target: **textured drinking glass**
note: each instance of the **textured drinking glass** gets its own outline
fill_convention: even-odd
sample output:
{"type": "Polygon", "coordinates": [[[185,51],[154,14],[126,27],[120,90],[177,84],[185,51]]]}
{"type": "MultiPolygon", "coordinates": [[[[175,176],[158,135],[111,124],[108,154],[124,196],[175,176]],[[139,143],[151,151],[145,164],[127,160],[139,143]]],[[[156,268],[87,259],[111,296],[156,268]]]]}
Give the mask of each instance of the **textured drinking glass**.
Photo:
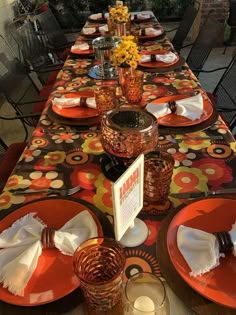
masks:
{"type": "Polygon", "coordinates": [[[78,278],[86,300],[88,308],[103,311],[111,309],[122,300],[122,277],[125,264],[125,254],[121,245],[113,239],[109,238],[91,238],[81,244],[75,252],[73,256],[73,265],[74,271],[78,278]]]}
{"type": "Polygon", "coordinates": [[[150,202],[161,204],[163,204],[167,201],[169,193],[170,187],[173,171],[174,165],[174,161],[173,157],[169,154],[165,152],[157,152],[153,151],[155,152],[151,152],[145,156],[144,169],[144,199],[150,202]]]}
{"type": "Polygon", "coordinates": [[[103,114],[110,110],[115,108],[117,105],[116,88],[111,86],[104,86],[106,85],[98,87],[94,92],[95,94],[95,99],[98,112],[100,117],[102,117],[103,114]]]}
{"type": "Polygon", "coordinates": [[[131,106],[125,106],[118,109],[112,110],[103,115],[101,125],[101,140],[104,150],[114,156],[125,158],[136,158],[138,155],[150,152],[154,150],[158,142],[158,124],[155,116],[139,108],[131,106]]]}
{"type": "Polygon", "coordinates": [[[125,77],[125,95],[128,102],[129,103],[135,104],[139,104],[140,103],[142,99],[143,89],[143,84],[144,74],[142,71],[136,70],[131,70],[128,72],[126,72],[125,77]]]}
{"type": "Polygon", "coordinates": [[[134,315],[167,315],[166,310],[166,291],[163,283],[160,278],[157,277],[150,273],[142,272],[144,273],[138,273],[131,277],[127,282],[125,288],[125,314],[134,315]]]}

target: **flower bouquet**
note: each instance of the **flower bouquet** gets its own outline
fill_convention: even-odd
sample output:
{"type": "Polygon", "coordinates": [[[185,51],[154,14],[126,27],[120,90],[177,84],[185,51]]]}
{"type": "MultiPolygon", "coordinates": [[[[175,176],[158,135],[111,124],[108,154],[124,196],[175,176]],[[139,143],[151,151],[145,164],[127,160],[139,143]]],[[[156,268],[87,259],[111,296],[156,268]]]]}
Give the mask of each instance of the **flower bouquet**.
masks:
{"type": "Polygon", "coordinates": [[[123,36],[121,37],[121,41],[118,45],[118,46],[113,48],[111,51],[111,60],[114,66],[123,67],[130,67],[135,70],[141,58],[138,48],[137,44],[134,41],[134,36],[129,35],[131,36],[123,36]]]}

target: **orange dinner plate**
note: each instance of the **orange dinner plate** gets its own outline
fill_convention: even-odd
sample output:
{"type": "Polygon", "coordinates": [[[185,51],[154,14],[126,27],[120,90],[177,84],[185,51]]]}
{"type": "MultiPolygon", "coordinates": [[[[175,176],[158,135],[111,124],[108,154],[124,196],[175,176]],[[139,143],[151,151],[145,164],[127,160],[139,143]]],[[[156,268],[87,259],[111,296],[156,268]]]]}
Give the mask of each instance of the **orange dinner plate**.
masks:
{"type": "MultiPolygon", "coordinates": [[[[58,107],[55,103],[53,106],[52,104],[52,110],[57,114],[60,116],[62,116],[67,118],[78,119],[83,119],[90,118],[98,116],[98,113],[97,109],[85,107],[75,106],[76,107],[62,108],[58,107]]],[[[63,96],[67,98],[80,97],[93,97],[94,95],[94,93],[87,93],[80,92],[76,93],[68,93],[63,96]]]]}
{"type": "MultiPolygon", "coordinates": [[[[25,306],[33,306],[52,302],[65,296],[76,289],[80,285],[76,276],[74,275],[72,265],[72,256],[64,255],[57,249],[43,249],[42,255],[40,256],[37,267],[25,289],[25,293],[23,297],[11,294],[8,290],[0,286],[0,300],[11,304],[25,306]]],[[[24,205],[13,212],[0,221],[0,231],[2,231],[9,227],[18,219],[29,213],[33,213],[49,226],[56,229],[60,229],[63,225],[73,217],[86,209],[91,214],[95,221],[98,229],[98,235],[103,237],[103,233],[101,225],[96,215],[90,209],[79,202],[67,199],[55,198],[48,198],[50,199],[38,200],[24,205]]]]}
{"type": "MultiPolygon", "coordinates": [[[[204,99],[204,103],[202,116],[198,119],[194,120],[189,119],[186,117],[174,114],[168,114],[162,117],[157,118],[159,124],[164,126],[173,127],[180,127],[191,126],[196,125],[208,119],[213,113],[213,108],[209,100],[208,99],[204,99]]],[[[174,95],[172,96],[168,96],[159,98],[154,101],[150,102],[150,103],[154,104],[154,102],[157,107],[159,103],[164,103],[176,100],[178,100],[190,97],[189,95],[174,95]]]]}
{"type": "Polygon", "coordinates": [[[225,258],[220,258],[220,265],[209,272],[197,277],[189,276],[190,269],[177,246],[177,239],[176,241],[178,226],[183,225],[202,230],[211,233],[222,231],[230,231],[236,220],[236,200],[217,198],[211,198],[197,201],[187,205],[178,212],[172,220],[168,228],[167,235],[167,246],[171,261],[177,271],[187,284],[199,293],[210,300],[228,307],[236,308],[235,288],[236,278],[236,258],[231,254],[227,254],[225,258]]]}
{"type": "MultiPolygon", "coordinates": [[[[167,67],[175,64],[179,61],[179,57],[180,56],[176,55],[177,58],[171,63],[166,63],[161,61],[149,62],[140,62],[139,65],[143,67],[150,68],[156,68],[167,67]]],[[[163,55],[169,52],[165,50],[156,51],[154,50],[150,51],[143,51],[142,55],[154,55],[158,54],[163,55]]]]}

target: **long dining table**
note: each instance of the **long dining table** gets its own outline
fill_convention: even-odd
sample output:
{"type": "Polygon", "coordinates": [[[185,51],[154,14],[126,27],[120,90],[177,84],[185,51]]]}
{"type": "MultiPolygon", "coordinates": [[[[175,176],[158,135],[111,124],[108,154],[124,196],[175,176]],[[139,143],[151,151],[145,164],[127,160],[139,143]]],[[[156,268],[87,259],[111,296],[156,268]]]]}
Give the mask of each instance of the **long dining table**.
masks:
{"type": "MultiPolygon", "coordinates": [[[[116,80],[109,80],[105,81],[88,76],[89,69],[97,63],[93,54],[78,54],[70,53],[57,77],[46,106],[27,146],[10,176],[0,197],[0,219],[4,218],[26,204],[38,199],[51,198],[46,192],[34,194],[14,194],[14,190],[32,190],[53,189],[58,190],[80,186],[80,190],[71,196],[75,200],[82,200],[101,210],[111,223],[113,222],[112,183],[103,173],[101,167],[104,151],[100,141],[100,124],[98,120],[91,120],[87,125],[85,116],[82,126],[72,119],[54,112],[52,106],[52,99],[66,94],[81,93],[92,93],[94,89],[104,84],[117,84],[116,80]]],[[[226,123],[218,114],[215,108],[211,107],[211,114],[203,121],[186,125],[176,124],[174,120],[163,124],[159,123],[159,138],[158,149],[169,153],[173,156],[175,163],[170,189],[170,193],[193,191],[204,191],[236,187],[236,142],[226,123]]],[[[165,278],[159,263],[162,256],[161,248],[165,252],[165,247],[157,246],[158,233],[163,234],[162,227],[166,220],[172,216],[184,205],[189,203],[189,199],[181,199],[169,197],[168,201],[163,205],[153,204],[145,200],[139,217],[144,220],[149,230],[149,235],[142,245],[132,248],[125,248],[126,256],[126,265],[124,275],[124,282],[133,274],[138,271],[146,271],[165,278]]],[[[141,107],[155,99],[185,95],[201,92],[205,101],[211,104],[206,93],[202,88],[200,83],[186,63],[183,57],[179,56],[178,64],[161,68],[152,68],[138,67],[145,72],[141,107]]],[[[47,315],[60,314],[69,315],[78,314],[84,314],[83,298],[79,288],[59,299],[43,305],[36,302],[33,306],[15,305],[7,302],[0,297],[0,315],[21,314],[43,314],[47,315]]],[[[169,300],[170,314],[195,314],[196,309],[191,301],[183,298],[175,288],[175,284],[169,283],[167,278],[166,285],[169,300]]],[[[174,50],[164,31],[161,36],[145,38],[139,41],[140,50],[174,50]]],[[[199,314],[233,314],[233,310],[224,306],[217,305],[208,299],[197,297],[199,314]]],[[[139,23],[140,28],[157,26],[157,21],[154,16],[150,20],[139,23]]],[[[78,40],[91,40],[92,37],[80,35],[78,40]]]]}

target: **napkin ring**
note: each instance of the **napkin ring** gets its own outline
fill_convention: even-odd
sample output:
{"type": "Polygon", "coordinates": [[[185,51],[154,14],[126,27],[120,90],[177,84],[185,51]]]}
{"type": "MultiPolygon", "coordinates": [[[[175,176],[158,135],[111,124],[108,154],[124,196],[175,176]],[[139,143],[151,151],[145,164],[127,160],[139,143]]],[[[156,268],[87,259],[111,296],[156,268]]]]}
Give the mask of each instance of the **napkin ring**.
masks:
{"type": "Polygon", "coordinates": [[[44,249],[49,248],[54,248],[55,246],[54,238],[55,234],[55,229],[47,227],[45,227],[42,232],[41,239],[42,244],[44,249]]]}
{"type": "Polygon", "coordinates": [[[80,97],[80,107],[87,107],[86,100],[88,99],[85,97],[80,97]]]}
{"type": "Polygon", "coordinates": [[[155,54],[151,54],[151,62],[156,62],[156,55],[155,54]]]}
{"type": "Polygon", "coordinates": [[[220,253],[225,253],[231,251],[233,247],[233,244],[230,235],[227,231],[221,231],[223,232],[218,232],[212,233],[215,235],[217,240],[219,244],[219,249],[220,253]]]}
{"type": "Polygon", "coordinates": [[[176,103],[175,101],[171,101],[169,102],[168,103],[169,108],[171,111],[171,113],[175,113],[177,104],[176,103]]]}

